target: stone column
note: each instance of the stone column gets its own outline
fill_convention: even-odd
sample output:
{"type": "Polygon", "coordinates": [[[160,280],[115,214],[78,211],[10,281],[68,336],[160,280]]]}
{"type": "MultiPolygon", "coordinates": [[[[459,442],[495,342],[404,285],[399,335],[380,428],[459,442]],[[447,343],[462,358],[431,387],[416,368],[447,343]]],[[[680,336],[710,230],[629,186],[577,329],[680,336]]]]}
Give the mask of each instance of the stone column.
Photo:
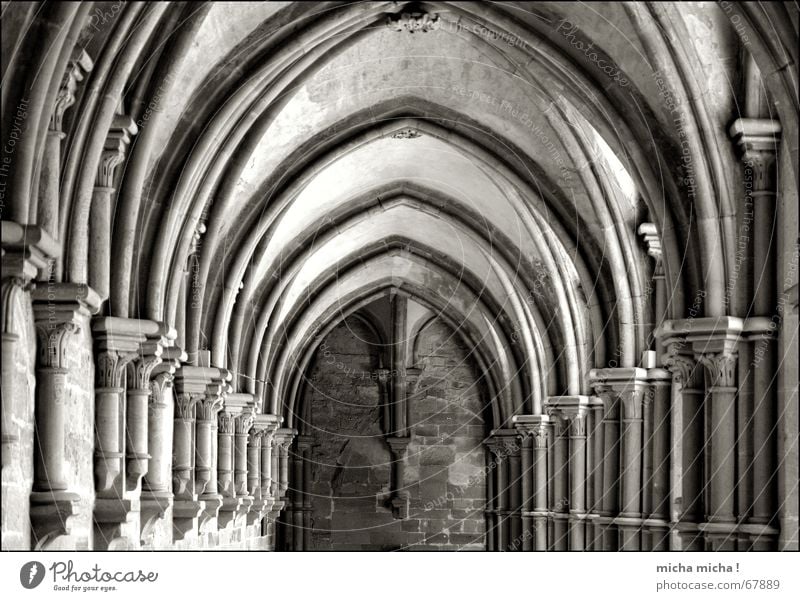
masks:
{"type": "MultiPolygon", "coordinates": [[[[60,88],[57,95],[46,138],[40,178],[38,200],[35,209],[35,222],[54,240],[59,240],[59,221],[61,166],[61,143],[65,136],[63,129],[63,117],[66,110],[74,104],[78,83],[84,79],[84,73],[89,73],[93,68],[93,62],[85,50],[80,50],[69,62],[60,88]]],[[[36,201],[37,195],[33,194],[32,201],[36,201]]]]}
{"type": "Polygon", "coordinates": [[[196,532],[198,527],[198,518],[204,507],[204,503],[200,502],[195,492],[194,477],[194,439],[197,405],[203,401],[206,393],[193,390],[196,386],[188,377],[185,381],[183,370],[188,368],[184,366],[176,373],[175,386],[176,391],[174,413],[173,450],[173,493],[174,497],[173,518],[173,540],[182,540],[191,532],[196,532]]]}
{"type": "Polygon", "coordinates": [[[405,457],[408,446],[412,438],[408,437],[387,437],[386,441],[390,448],[392,455],[392,491],[390,500],[394,517],[398,519],[407,519],[409,512],[409,493],[405,486],[405,457]]]}
{"type": "Polygon", "coordinates": [[[496,551],[509,551],[514,543],[512,522],[514,515],[520,518],[520,506],[513,503],[521,500],[521,482],[512,480],[511,457],[515,456],[519,458],[520,446],[518,442],[518,432],[513,429],[502,429],[493,431],[487,445],[495,457],[495,479],[494,483],[496,503],[494,509],[496,537],[496,551]]]}
{"type": "Polygon", "coordinates": [[[744,324],[740,318],[724,316],[672,321],[664,324],[669,340],[675,347],[682,345],[690,347],[696,360],[706,368],[705,404],[708,422],[706,430],[708,438],[705,442],[707,466],[706,523],[700,524],[707,550],[734,550],[738,527],[735,518],[737,437],[735,415],[737,350],[744,324]]]}
{"type": "Polygon", "coordinates": [[[667,353],[663,359],[663,363],[672,375],[671,400],[671,474],[670,519],[672,527],[670,550],[702,550],[702,539],[698,533],[698,525],[703,519],[704,460],[703,455],[703,374],[691,354],[686,354],[685,341],[672,339],[667,341],[667,353]]]}
{"type": "Polygon", "coordinates": [[[89,283],[104,301],[109,295],[111,242],[114,188],[114,179],[116,168],[124,160],[126,151],[132,136],[138,132],[137,126],[129,116],[115,115],[101,156],[91,201],[90,224],[90,237],[88,257],[89,283]]]}
{"type": "Polygon", "coordinates": [[[669,480],[671,399],[672,376],[667,370],[659,368],[648,369],[648,379],[650,383],[649,398],[649,414],[651,421],[649,443],[647,447],[650,466],[649,477],[645,478],[646,497],[649,501],[647,505],[647,518],[645,522],[645,530],[648,540],[645,550],[664,551],[668,550],[669,511],[669,498],[670,484],[669,480]]]}
{"type": "Polygon", "coordinates": [[[548,489],[547,454],[549,434],[552,425],[550,419],[547,415],[520,415],[513,418],[514,425],[524,434],[526,444],[522,445],[524,453],[529,447],[533,454],[532,461],[532,473],[531,499],[524,495],[523,500],[527,499],[522,517],[528,516],[533,522],[533,548],[538,551],[546,551],[548,547],[547,527],[548,509],[548,489]]]}
{"type": "Polygon", "coordinates": [[[776,300],[777,285],[775,223],[777,212],[777,177],[776,162],[781,134],[781,124],[775,120],[759,118],[739,118],[731,125],[730,134],[737,146],[745,167],[745,183],[749,185],[748,196],[753,206],[752,232],[753,266],[753,300],[749,317],[764,317],[764,326],[756,333],[748,337],[749,353],[753,355],[753,363],[746,366],[752,377],[753,411],[752,418],[752,510],[749,521],[754,524],[765,525],[773,521],[777,512],[777,450],[776,435],[777,397],[775,388],[776,350],[775,324],[766,316],[772,316],[779,312],[776,300]]]}
{"type": "Polygon", "coordinates": [[[392,339],[392,360],[393,378],[391,382],[393,393],[393,412],[393,428],[391,432],[391,436],[402,437],[407,436],[406,409],[406,356],[407,334],[406,329],[408,299],[403,293],[396,293],[392,302],[392,324],[393,328],[392,339]]]}
{"type": "Polygon", "coordinates": [[[151,375],[155,367],[160,364],[164,346],[168,341],[159,336],[141,343],[138,357],[127,365],[127,394],[125,416],[126,454],[126,490],[134,490],[138,488],[142,478],[147,473],[150,459],[148,430],[149,422],[149,409],[151,393],[151,375]]]}
{"type": "Polygon", "coordinates": [[[619,545],[621,550],[639,550],[641,546],[642,514],[643,397],[647,387],[647,370],[640,368],[609,368],[592,370],[590,377],[597,387],[603,387],[604,391],[618,397],[622,411],[621,456],[620,472],[621,478],[619,515],[614,521],[619,530],[619,545]]]}
{"type": "Polygon", "coordinates": [[[252,399],[239,415],[235,419],[235,445],[234,479],[237,498],[241,500],[241,512],[243,516],[248,513],[253,504],[253,498],[248,488],[248,455],[249,433],[254,422],[254,404],[252,399]]]}
{"type": "Polygon", "coordinates": [[[278,416],[269,414],[256,414],[254,424],[254,430],[259,433],[260,443],[259,479],[260,477],[259,489],[262,503],[261,518],[267,517],[273,508],[275,500],[272,494],[272,457],[273,437],[275,431],[279,425],[281,420],[278,416]]]}
{"type": "MultiPolygon", "coordinates": [[[[70,368],[77,369],[74,350],[77,337],[90,315],[98,311],[99,297],[87,286],[49,282],[31,291],[37,341],[34,449],[34,480],[30,500],[30,517],[33,543],[36,550],[47,550],[62,536],[69,536],[71,529],[71,518],[78,513],[79,494],[73,490],[66,468],[67,381],[70,368]]],[[[13,411],[13,397],[6,388],[11,381],[7,364],[13,360],[18,337],[14,331],[22,325],[14,323],[13,295],[23,293],[29,282],[39,273],[47,271],[58,251],[55,242],[41,228],[2,221],[3,315],[3,447],[4,461],[13,460],[13,450],[7,459],[6,454],[19,439],[8,415],[13,411]]]]}
{"type": "Polygon", "coordinates": [[[565,551],[569,548],[569,456],[569,423],[560,412],[553,412],[550,416],[553,427],[553,434],[551,447],[552,465],[552,494],[550,499],[549,516],[551,521],[552,535],[550,550],[565,551]]]}
{"type": "Polygon", "coordinates": [[[197,417],[195,425],[195,491],[198,495],[198,499],[204,503],[203,511],[200,516],[200,526],[201,531],[207,524],[213,531],[223,500],[218,491],[217,476],[217,468],[218,450],[217,445],[218,429],[218,415],[224,404],[225,396],[230,391],[227,383],[230,379],[230,374],[226,373],[224,377],[216,377],[212,376],[211,381],[206,387],[206,391],[203,399],[197,406],[197,417]]]}
{"type": "MultiPolygon", "coordinates": [[[[296,430],[289,428],[280,428],[276,430],[274,437],[275,445],[273,452],[273,478],[277,477],[274,494],[279,503],[276,503],[276,507],[279,512],[288,506],[289,500],[287,497],[287,492],[289,488],[289,451],[293,440],[297,433],[296,430]]],[[[288,518],[284,523],[284,532],[288,532],[288,527],[286,527],[289,523],[288,518]]],[[[286,537],[286,541],[290,543],[292,538],[286,537]]],[[[276,521],[278,517],[276,514],[276,521]]]]}
{"type": "Polygon", "coordinates": [[[168,509],[172,507],[173,497],[170,486],[173,442],[173,386],[174,374],[186,355],[177,347],[168,347],[163,350],[161,363],[155,367],[151,375],[148,414],[148,449],[150,457],[147,473],[142,483],[141,506],[141,542],[145,544],[158,520],[164,519],[168,509]]]}
{"type": "Polygon", "coordinates": [[[278,415],[261,414],[256,416],[256,424],[263,425],[263,429],[261,445],[261,490],[266,500],[265,511],[266,522],[264,528],[264,533],[267,539],[267,548],[272,551],[275,547],[275,529],[276,519],[282,506],[276,496],[277,488],[273,474],[273,467],[275,463],[274,446],[275,446],[274,435],[282,420],[278,415]]]}
{"type": "MultiPolygon", "coordinates": [[[[569,443],[567,462],[561,463],[564,472],[563,476],[556,475],[557,482],[566,480],[566,472],[569,471],[569,550],[585,550],[586,497],[586,420],[590,405],[590,397],[580,396],[560,396],[548,398],[545,404],[546,409],[553,419],[562,421],[562,438],[564,425],[568,429],[569,443]]],[[[563,509],[556,508],[556,512],[564,513],[563,509]]],[[[555,497],[562,498],[558,492],[555,497]]],[[[559,488],[563,489],[563,485],[559,484],[559,488]]]]}
{"type": "Polygon", "coordinates": [[[618,528],[615,520],[619,514],[620,486],[621,475],[620,470],[620,405],[619,396],[610,385],[600,381],[593,381],[592,385],[602,404],[601,436],[603,447],[599,455],[602,459],[602,484],[596,482],[595,487],[600,496],[597,506],[598,517],[594,519],[597,532],[595,542],[600,544],[600,550],[614,551],[619,549],[618,528]]]}
{"type": "Polygon", "coordinates": [[[605,450],[605,431],[606,425],[604,421],[606,413],[605,404],[602,398],[594,395],[591,399],[592,412],[593,416],[589,442],[591,446],[593,459],[589,464],[589,476],[592,480],[591,511],[591,535],[589,545],[590,549],[599,551],[604,549],[604,536],[606,529],[603,525],[611,518],[603,513],[604,485],[604,472],[607,459],[604,454],[605,450]]]}
{"type": "Polygon", "coordinates": [[[310,482],[306,481],[307,469],[310,465],[308,456],[313,440],[311,436],[301,435],[296,437],[294,464],[294,485],[292,506],[293,512],[292,520],[293,530],[293,548],[297,551],[307,550],[306,543],[310,540],[306,528],[306,523],[311,522],[305,518],[310,508],[308,501],[308,488],[310,482]]]}
{"type": "Polygon", "coordinates": [[[735,457],[734,453],[736,438],[735,408],[736,382],[735,378],[737,357],[735,349],[725,349],[719,352],[703,353],[696,356],[706,369],[707,381],[706,404],[710,403],[711,413],[710,417],[711,443],[708,522],[733,522],[735,518],[734,508],[735,490],[735,457]]]}
{"type": "Polygon", "coordinates": [[[239,510],[242,501],[236,495],[234,480],[234,457],[235,413],[233,408],[226,406],[218,415],[218,490],[224,500],[218,515],[218,527],[221,529],[225,528],[233,521],[239,510]]]}
{"type": "Polygon", "coordinates": [[[139,495],[127,495],[126,445],[126,423],[125,378],[127,365],[139,357],[139,346],[147,338],[131,320],[116,318],[98,318],[93,321],[92,328],[95,334],[97,356],[96,363],[95,416],[95,457],[94,468],[96,497],[94,511],[95,533],[95,548],[101,550],[111,550],[135,547],[140,541],[140,524],[134,524],[139,514],[139,495]]]}

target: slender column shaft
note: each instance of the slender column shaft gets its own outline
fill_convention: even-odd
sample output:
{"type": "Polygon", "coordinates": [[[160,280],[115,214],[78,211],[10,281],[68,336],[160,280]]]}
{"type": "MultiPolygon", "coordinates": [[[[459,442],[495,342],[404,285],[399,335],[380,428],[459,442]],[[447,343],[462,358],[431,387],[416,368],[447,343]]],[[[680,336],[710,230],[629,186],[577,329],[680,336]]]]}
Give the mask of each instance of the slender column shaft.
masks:
{"type": "Polygon", "coordinates": [[[169,480],[168,467],[171,462],[173,428],[170,427],[173,418],[170,403],[165,399],[165,395],[171,395],[171,380],[167,383],[158,383],[161,389],[158,393],[154,390],[150,403],[148,418],[148,448],[150,456],[147,474],[144,479],[143,485],[147,490],[155,492],[169,491],[169,480]]]}
{"type": "Polygon", "coordinates": [[[218,491],[224,498],[229,499],[235,497],[235,491],[233,479],[234,453],[234,426],[233,422],[234,418],[229,414],[224,412],[219,415],[218,436],[218,463],[217,467],[218,479],[218,491]]]}
{"type": "Polygon", "coordinates": [[[708,520],[714,522],[733,522],[735,518],[734,510],[735,488],[735,449],[736,433],[735,410],[735,373],[736,353],[724,352],[723,353],[702,355],[701,359],[708,370],[709,380],[712,384],[708,389],[706,400],[711,409],[711,455],[709,481],[709,505],[708,520]]]}
{"type": "Polygon", "coordinates": [[[196,493],[201,494],[205,492],[215,493],[215,490],[210,490],[207,485],[211,479],[212,463],[212,449],[211,445],[212,429],[212,421],[205,419],[197,419],[195,426],[195,471],[196,493]]]}
{"type": "Polygon", "coordinates": [[[534,433],[534,465],[535,477],[534,500],[534,510],[537,514],[535,521],[535,550],[544,552],[548,548],[547,525],[545,514],[548,509],[548,481],[547,464],[548,432],[551,428],[543,427],[539,431],[534,433]]]}
{"type": "Polygon", "coordinates": [[[569,546],[568,535],[568,522],[565,516],[569,509],[569,450],[568,425],[563,418],[557,416],[555,426],[556,432],[554,446],[553,484],[554,492],[553,504],[550,509],[554,514],[554,550],[561,551],[567,551],[569,546]]]}
{"type": "Polygon", "coordinates": [[[61,158],[61,142],[65,136],[63,132],[50,129],[47,133],[41,171],[38,200],[36,212],[36,223],[43,229],[55,240],[59,239],[60,162],[61,158]]]}
{"type": "Polygon", "coordinates": [[[194,451],[196,399],[188,394],[178,394],[176,397],[174,419],[173,444],[173,492],[176,498],[182,500],[191,500],[194,494],[194,451]]]}
{"type": "MultiPolygon", "coordinates": [[[[522,489],[521,511],[527,513],[533,511],[534,503],[533,495],[534,485],[533,451],[532,436],[526,436],[522,442],[521,459],[522,481],[522,489]]],[[[533,531],[533,521],[531,517],[527,515],[523,515],[522,520],[522,549],[525,551],[533,550],[535,535],[533,531]]]]}
{"type": "Polygon", "coordinates": [[[235,484],[237,496],[249,496],[248,485],[248,467],[247,463],[248,445],[248,434],[245,432],[239,432],[237,431],[235,435],[235,484]]]}
{"type": "Polygon", "coordinates": [[[106,187],[95,187],[92,194],[90,214],[90,252],[88,253],[89,279],[90,286],[94,289],[102,299],[108,299],[110,287],[110,240],[113,194],[115,189],[106,187]]]}
{"type": "Polygon", "coordinates": [[[67,490],[67,478],[65,470],[67,463],[65,459],[65,421],[66,417],[65,396],[67,368],[37,368],[36,437],[38,452],[36,454],[34,489],[40,491],[67,490]]]}
{"type": "Polygon", "coordinates": [[[262,497],[260,482],[261,482],[261,469],[260,465],[261,459],[261,444],[262,436],[251,429],[247,452],[248,489],[253,496],[260,498],[262,497]]]}

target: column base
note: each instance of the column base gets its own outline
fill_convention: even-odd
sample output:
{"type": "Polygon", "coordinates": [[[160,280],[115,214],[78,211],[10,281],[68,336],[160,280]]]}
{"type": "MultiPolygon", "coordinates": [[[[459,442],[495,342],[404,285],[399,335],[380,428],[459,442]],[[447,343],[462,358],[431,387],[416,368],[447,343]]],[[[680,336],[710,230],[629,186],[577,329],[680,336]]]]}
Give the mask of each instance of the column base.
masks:
{"type": "Polygon", "coordinates": [[[642,519],[640,515],[635,517],[622,515],[613,519],[613,523],[617,526],[619,534],[619,551],[637,551],[641,550],[642,519]]]}
{"type": "Polygon", "coordinates": [[[34,550],[47,550],[58,537],[70,535],[70,519],[78,514],[78,505],[81,499],[79,494],[66,491],[49,491],[47,492],[33,492],[30,496],[30,517],[32,532],[34,539],[34,550]]]}
{"type": "Polygon", "coordinates": [[[140,519],[141,523],[140,544],[145,545],[152,536],[153,530],[158,521],[165,518],[166,512],[173,504],[173,496],[171,492],[165,491],[143,491],[140,499],[141,515],[140,519]]]}
{"type": "Polygon", "coordinates": [[[272,500],[268,498],[264,498],[260,499],[254,499],[252,507],[248,510],[246,523],[249,527],[263,519],[271,508],[272,504],[272,500]]]}
{"type": "Polygon", "coordinates": [[[95,527],[95,536],[94,541],[96,550],[130,550],[137,549],[139,545],[140,535],[139,523],[141,506],[139,498],[96,498],[94,508],[93,519],[95,527]]]}
{"type": "Polygon", "coordinates": [[[199,517],[203,512],[205,508],[205,502],[191,499],[175,500],[173,507],[173,540],[184,540],[189,533],[199,531],[199,517]]]}
{"type": "Polygon", "coordinates": [[[218,494],[212,494],[208,495],[202,495],[199,500],[205,503],[204,508],[199,517],[199,531],[203,531],[210,522],[217,519],[219,511],[223,503],[223,497],[218,494]]]}

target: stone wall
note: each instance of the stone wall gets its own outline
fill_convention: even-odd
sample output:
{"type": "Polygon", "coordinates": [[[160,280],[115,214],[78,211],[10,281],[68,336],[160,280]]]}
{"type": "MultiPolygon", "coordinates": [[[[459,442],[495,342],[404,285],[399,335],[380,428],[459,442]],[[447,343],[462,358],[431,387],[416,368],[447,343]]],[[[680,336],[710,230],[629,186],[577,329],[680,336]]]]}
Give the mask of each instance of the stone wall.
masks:
{"type": "Polygon", "coordinates": [[[482,442],[488,433],[482,416],[484,404],[475,368],[467,357],[468,351],[459,338],[442,321],[436,320],[424,328],[418,337],[417,348],[419,365],[422,369],[417,389],[410,402],[410,409],[413,438],[408,450],[406,476],[408,481],[419,480],[411,489],[411,521],[418,520],[418,531],[426,533],[426,545],[444,549],[484,549],[485,545],[486,467],[485,451],[482,442]]]}
{"type": "Polygon", "coordinates": [[[3,443],[2,494],[2,550],[29,550],[31,546],[29,515],[29,500],[33,479],[35,364],[36,338],[29,296],[18,291],[14,295],[14,302],[4,310],[12,312],[12,323],[17,325],[18,330],[3,334],[3,353],[13,349],[13,359],[3,365],[10,368],[8,373],[3,373],[3,392],[4,415],[3,432],[15,438],[15,442],[3,443]]]}
{"type": "Polygon", "coordinates": [[[485,496],[482,406],[473,367],[465,360],[466,351],[444,325],[436,321],[421,334],[420,347],[421,374],[419,394],[409,402],[412,437],[406,456],[406,487],[410,494],[410,511],[407,519],[395,519],[389,506],[392,455],[385,441],[378,385],[371,373],[377,364],[378,347],[368,330],[358,320],[348,319],[329,334],[315,362],[305,400],[311,404],[308,434],[312,436],[311,502],[312,510],[311,550],[383,550],[427,547],[442,548],[483,548],[485,496]]]}

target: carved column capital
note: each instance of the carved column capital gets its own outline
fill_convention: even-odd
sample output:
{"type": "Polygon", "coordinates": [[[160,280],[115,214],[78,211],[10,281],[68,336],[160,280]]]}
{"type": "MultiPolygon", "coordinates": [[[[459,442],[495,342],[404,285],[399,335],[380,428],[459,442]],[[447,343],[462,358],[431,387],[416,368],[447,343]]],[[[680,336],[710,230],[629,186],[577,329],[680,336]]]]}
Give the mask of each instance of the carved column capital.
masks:
{"type": "MultiPolygon", "coordinates": [[[[561,396],[549,397],[545,403],[545,410],[554,420],[563,420],[565,424],[559,424],[562,428],[566,425],[568,429],[569,436],[573,438],[586,437],[586,420],[591,404],[591,400],[589,396],[561,396]]],[[[564,435],[563,430],[558,435],[564,435]]]]}
{"type": "Polygon", "coordinates": [[[73,105],[76,99],[75,94],[77,88],[77,84],[84,80],[84,73],[89,73],[93,68],[93,62],[85,50],[81,49],[70,59],[57,95],[50,121],[50,131],[60,134],[63,133],[62,121],[65,110],[73,105]]]}
{"type": "Polygon", "coordinates": [[[517,429],[521,432],[523,436],[532,436],[535,449],[539,450],[548,448],[547,447],[549,433],[552,428],[552,423],[548,415],[519,415],[512,418],[512,421],[517,429]]]}
{"type": "Polygon", "coordinates": [[[162,362],[162,357],[163,347],[158,343],[147,342],[142,344],[141,349],[137,357],[127,365],[128,377],[128,384],[129,388],[143,390],[150,389],[151,376],[155,368],[162,362]]]}
{"type": "Polygon", "coordinates": [[[499,461],[511,456],[518,456],[521,450],[520,435],[516,429],[502,429],[498,430],[493,430],[490,435],[485,444],[499,461]]]}
{"type": "Polygon", "coordinates": [[[35,321],[38,345],[38,367],[49,368],[66,369],[68,360],[67,358],[72,336],[80,332],[80,325],[73,321],[52,322],[46,321],[35,321]]]}
{"type": "Polygon", "coordinates": [[[250,409],[246,409],[234,417],[235,425],[235,433],[239,435],[247,435],[252,427],[254,420],[254,412],[250,409]]]}
{"type": "Polygon", "coordinates": [[[736,380],[737,352],[735,351],[726,350],[720,352],[704,353],[696,355],[697,359],[706,369],[712,386],[726,388],[735,388],[737,384],[736,380]]]}
{"type": "Polygon", "coordinates": [[[775,164],[781,136],[781,124],[778,120],[759,118],[739,118],[729,128],[729,134],[738,148],[741,157],[745,164],[753,170],[753,191],[774,191],[775,187],[775,164]]]}
{"type": "Polygon", "coordinates": [[[218,413],[218,434],[234,434],[236,430],[236,415],[226,409],[224,409],[218,413]]]}
{"type": "Polygon", "coordinates": [[[689,382],[696,367],[697,363],[693,356],[683,353],[683,344],[673,343],[667,344],[667,352],[662,359],[663,363],[667,370],[671,373],[673,381],[683,386],[689,382]]]}
{"type": "Polygon", "coordinates": [[[108,133],[98,166],[95,186],[101,188],[114,188],[114,179],[116,167],[124,160],[127,148],[131,141],[131,137],[137,133],[138,128],[130,116],[116,114],[108,133]]]}
{"type": "Polygon", "coordinates": [[[196,417],[196,406],[203,401],[205,397],[205,395],[197,393],[188,393],[184,392],[176,394],[175,399],[175,417],[180,419],[189,420],[194,420],[196,417]]]}

